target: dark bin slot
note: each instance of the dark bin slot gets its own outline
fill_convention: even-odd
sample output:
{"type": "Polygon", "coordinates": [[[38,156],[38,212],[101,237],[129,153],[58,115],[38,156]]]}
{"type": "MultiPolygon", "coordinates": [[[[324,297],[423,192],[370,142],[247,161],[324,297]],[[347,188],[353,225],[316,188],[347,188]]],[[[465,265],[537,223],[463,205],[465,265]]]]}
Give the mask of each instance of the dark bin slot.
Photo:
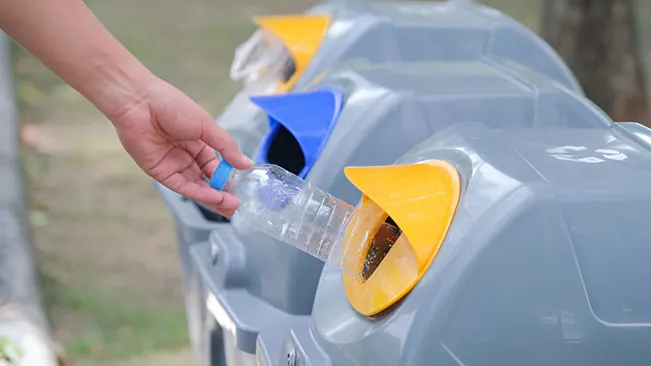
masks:
{"type": "Polygon", "coordinates": [[[231,221],[230,220],[229,218],[225,217],[220,214],[197,202],[193,202],[199,210],[203,217],[207,220],[213,222],[227,223],[231,221]]]}
{"type": "Polygon", "coordinates": [[[297,140],[288,129],[281,125],[279,125],[271,139],[266,155],[266,159],[268,163],[277,165],[298,176],[305,165],[305,156],[301,147],[297,140]]]}
{"type": "Polygon", "coordinates": [[[364,281],[368,280],[388,253],[392,246],[402,234],[402,231],[391,217],[388,217],[384,222],[394,227],[391,227],[384,225],[383,224],[373,238],[368,250],[362,271],[361,276],[364,281]]]}
{"type": "Polygon", "coordinates": [[[296,64],[293,58],[290,58],[287,62],[287,63],[283,69],[282,81],[285,82],[289,81],[291,77],[295,74],[296,70],[296,64]]]}

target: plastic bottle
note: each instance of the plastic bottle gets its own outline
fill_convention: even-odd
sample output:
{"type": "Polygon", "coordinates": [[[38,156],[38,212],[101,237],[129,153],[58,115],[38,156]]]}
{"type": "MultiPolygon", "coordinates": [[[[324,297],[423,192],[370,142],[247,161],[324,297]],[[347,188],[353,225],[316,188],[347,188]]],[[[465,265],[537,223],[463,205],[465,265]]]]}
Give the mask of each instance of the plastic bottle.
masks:
{"type": "Polygon", "coordinates": [[[263,28],[255,32],[251,38],[237,47],[230,71],[230,76],[233,81],[241,81],[244,89],[237,94],[217,119],[217,123],[233,137],[243,153],[249,157],[253,156],[268,127],[268,120],[263,112],[249,100],[250,96],[268,95],[277,92],[281,82],[287,81],[295,71],[295,63],[293,57],[281,39],[263,28]]]}
{"type": "Polygon", "coordinates": [[[241,202],[237,213],[247,225],[276,239],[282,241],[324,261],[340,266],[346,273],[366,279],[400,235],[400,230],[390,223],[384,223],[376,236],[381,237],[381,241],[372,239],[362,271],[354,266],[354,261],[347,260],[346,256],[355,255],[366,248],[366,243],[360,243],[355,252],[345,253],[335,250],[339,241],[343,239],[357,208],[329,194],[276,165],[257,165],[250,169],[243,171],[235,169],[223,160],[217,168],[210,182],[211,187],[236,195],[241,202]]]}
{"type": "Polygon", "coordinates": [[[286,81],[292,76],[295,71],[295,62],[291,54],[282,40],[267,30],[262,29],[255,32],[249,40],[238,46],[235,52],[235,57],[230,70],[230,76],[233,81],[243,81],[245,90],[250,94],[267,94],[275,92],[280,82],[286,81]]]}

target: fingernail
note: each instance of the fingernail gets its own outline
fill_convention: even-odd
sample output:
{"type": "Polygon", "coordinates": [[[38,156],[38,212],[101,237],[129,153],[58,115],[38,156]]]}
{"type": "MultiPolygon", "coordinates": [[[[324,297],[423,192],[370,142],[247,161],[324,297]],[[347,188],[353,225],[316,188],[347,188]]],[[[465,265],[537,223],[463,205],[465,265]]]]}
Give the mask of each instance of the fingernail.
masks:
{"type": "Polygon", "coordinates": [[[252,166],[254,164],[253,160],[252,160],[249,158],[245,156],[244,159],[244,160],[248,166],[252,166]]]}

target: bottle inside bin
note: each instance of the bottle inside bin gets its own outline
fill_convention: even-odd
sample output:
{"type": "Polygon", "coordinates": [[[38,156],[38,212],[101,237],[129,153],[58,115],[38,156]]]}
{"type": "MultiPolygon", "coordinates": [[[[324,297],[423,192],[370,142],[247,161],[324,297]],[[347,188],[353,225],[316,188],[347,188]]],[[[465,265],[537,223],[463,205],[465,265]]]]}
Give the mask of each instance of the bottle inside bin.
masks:
{"type": "Polygon", "coordinates": [[[237,211],[246,225],[252,228],[295,247],[317,258],[340,267],[346,273],[364,280],[368,278],[401,234],[395,223],[388,221],[381,225],[368,249],[364,242],[357,246],[348,246],[356,249],[356,253],[344,253],[339,250],[342,246],[337,244],[344,238],[358,208],[331,195],[279,166],[270,164],[257,165],[247,170],[237,170],[225,161],[221,161],[210,182],[211,187],[236,195],[240,201],[240,206],[237,211]],[[368,250],[361,270],[349,257],[356,257],[361,250],[368,250]]]}
{"type": "Polygon", "coordinates": [[[242,81],[243,88],[226,107],[220,116],[217,122],[233,136],[243,153],[250,157],[253,155],[262,137],[262,131],[267,124],[267,118],[259,118],[260,110],[248,99],[253,95],[258,96],[269,95],[277,92],[281,83],[287,81],[295,72],[295,63],[293,57],[281,39],[265,29],[260,29],[249,39],[238,47],[230,71],[230,76],[233,81],[242,81]]]}
{"type": "Polygon", "coordinates": [[[273,93],[277,90],[279,83],[287,81],[297,69],[293,57],[281,39],[272,33],[265,29],[260,29],[253,34],[247,41],[236,48],[234,61],[231,65],[230,74],[231,79],[235,81],[242,81],[246,94],[264,95],[273,93]]]}

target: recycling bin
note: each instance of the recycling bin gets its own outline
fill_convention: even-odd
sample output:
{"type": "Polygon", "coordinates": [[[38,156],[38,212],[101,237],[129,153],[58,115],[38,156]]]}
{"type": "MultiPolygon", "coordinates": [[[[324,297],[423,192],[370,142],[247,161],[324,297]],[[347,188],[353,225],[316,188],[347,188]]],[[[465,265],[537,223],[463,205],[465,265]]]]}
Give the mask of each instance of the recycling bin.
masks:
{"type": "MultiPolygon", "coordinates": [[[[356,204],[361,196],[360,191],[345,177],[344,166],[389,165],[434,133],[466,121],[481,121],[490,129],[519,128],[523,130],[554,127],[575,128],[586,125],[607,125],[608,116],[583,107],[586,102],[577,102],[580,93],[563,86],[555,79],[498,56],[484,55],[474,58],[457,49],[459,59],[422,62],[390,62],[376,63],[360,61],[340,64],[303,91],[251,98],[267,114],[270,127],[256,156],[256,161],[280,165],[350,204],[356,204]],[[315,94],[320,94],[331,106],[330,113],[313,113],[315,94]],[[339,116],[335,117],[339,99],[342,105],[339,116]],[[326,90],[334,91],[330,97],[325,99],[326,90]]],[[[247,362],[226,359],[226,364],[254,364],[257,348],[261,359],[274,361],[288,354],[277,344],[289,331],[292,338],[301,332],[309,334],[316,290],[323,267],[323,263],[283,243],[265,237],[246,225],[236,214],[230,225],[222,225],[213,232],[207,242],[195,244],[191,249],[195,267],[202,271],[206,305],[221,327],[226,353],[246,357],[247,362]]],[[[470,52],[461,42],[447,44],[470,52]]]]}
{"type": "MultiPolygon", "coordinates": [[[[235,136],[249,133],[251,143],[240,142],[246,153],[260,162],[269,162],[290,168],[293,163],[299,170],[291,170],[351,203],[357,202],[360,193],[343,177],[343,166],[353,163],[386,165],[432,133],[459,120],[491,114],[492,125],[512,124],[530,126],[548,123],[544,116],[555,113],[573,113],[561,103],[545,102],[546,92],[538,90],[557,82],[569,93],[581,93],[580,87],[569,70],[551,48],[523,26],[490,8],[453,2],[439,3],[323,3],[300,16],[266,17],[257,23],[284,41],[287,50],[300,44],[309,46],[300,67],[294,58],[294,74],[287,74],[245,107],[253,114],[244,113],[241,118],[220,118],[220,124],[235,136]],[[341,91],[343,128],[335,117],[318,124],[304,123],[325,129],[314,146],[305,152],[306,139],[299,137],[300,121],[282,114],[282,104],[290,110],[294,108],[284,93],[309,95],[324,85],[341,91]],[[288,25],[302,23],[314,30],[304,32],[311,41],[297,42],[288,25]],[[396,149],[361,141],[379,139],[385,144],[391,142],[396,149]],[[338,159],[320,161],[331,154],[338,159]],[[549,105],[557,109],[545,110],[541,105],[549,105]],[[305,161],[307,152],[312,161],[305,161]]],[[[204,344],[206,336],[198,336],[207,314],[198,304],[212,296],[220,304],[222,290],[212,277],[220,277],[216,269],[200,272],[189,259],[194,245],[197,253],[241,253],[247,270],[237,275],[233,291],[245,291],[264,308],[260,312],[280,310],[283,325],[298,321],[311,313],[314,295],[322,264],[303,254],[238,227],[237,218],[230,224],[222,217],[159,187],[174,212],[187,297],[186,301],[193,343],[204,344]],[[229,238],[205,240],[213,229],[218,232],[212,238],[229,238]],[[198,273],[207,273],[211,278],[197,279],[198,273]]],[[[255,351],[255,336],[266,329],[252,320],[246,340],[236,343],[235,349],[250,355],[255,351]]],[[[228,268],[228,254],[198,257],[201,266],[228,268]]],[[[230,104],[231,117],[246,109],[230,104]]],[[[302,121],[310,121],[314,114],[300,115],[302,121]]]]}
{"type": "MultiPolygon", "coordinates": [[[[577,95],[576,107],[587,119],[568,125],[492,128],[481,120],[456,124],[432,136],[390,165],[346,167],[346,178],[363,193],[358,214],[379,222],[389,215],[403,232],[364,282],[327,263],[321,276],[311,317],[283,334],[269,330],[257,338],[257,365],[565,365],[643,365],[651,362],[651,349],[647,346],[651,335],[651,293],[644,283],[651,273],[647,258],[651,255],[651,232],[644,217],[651,200],[651,130],[636,123],[613,123],[603,120],[601,111],[577,95]],[[280,353],[268,352],[284,336],[280,353]]],[[[350,233],[340,246],[364,243],[350,233]]],[[[368,254],[362,250],[357,260],[362,264],[368,254]]]]}

